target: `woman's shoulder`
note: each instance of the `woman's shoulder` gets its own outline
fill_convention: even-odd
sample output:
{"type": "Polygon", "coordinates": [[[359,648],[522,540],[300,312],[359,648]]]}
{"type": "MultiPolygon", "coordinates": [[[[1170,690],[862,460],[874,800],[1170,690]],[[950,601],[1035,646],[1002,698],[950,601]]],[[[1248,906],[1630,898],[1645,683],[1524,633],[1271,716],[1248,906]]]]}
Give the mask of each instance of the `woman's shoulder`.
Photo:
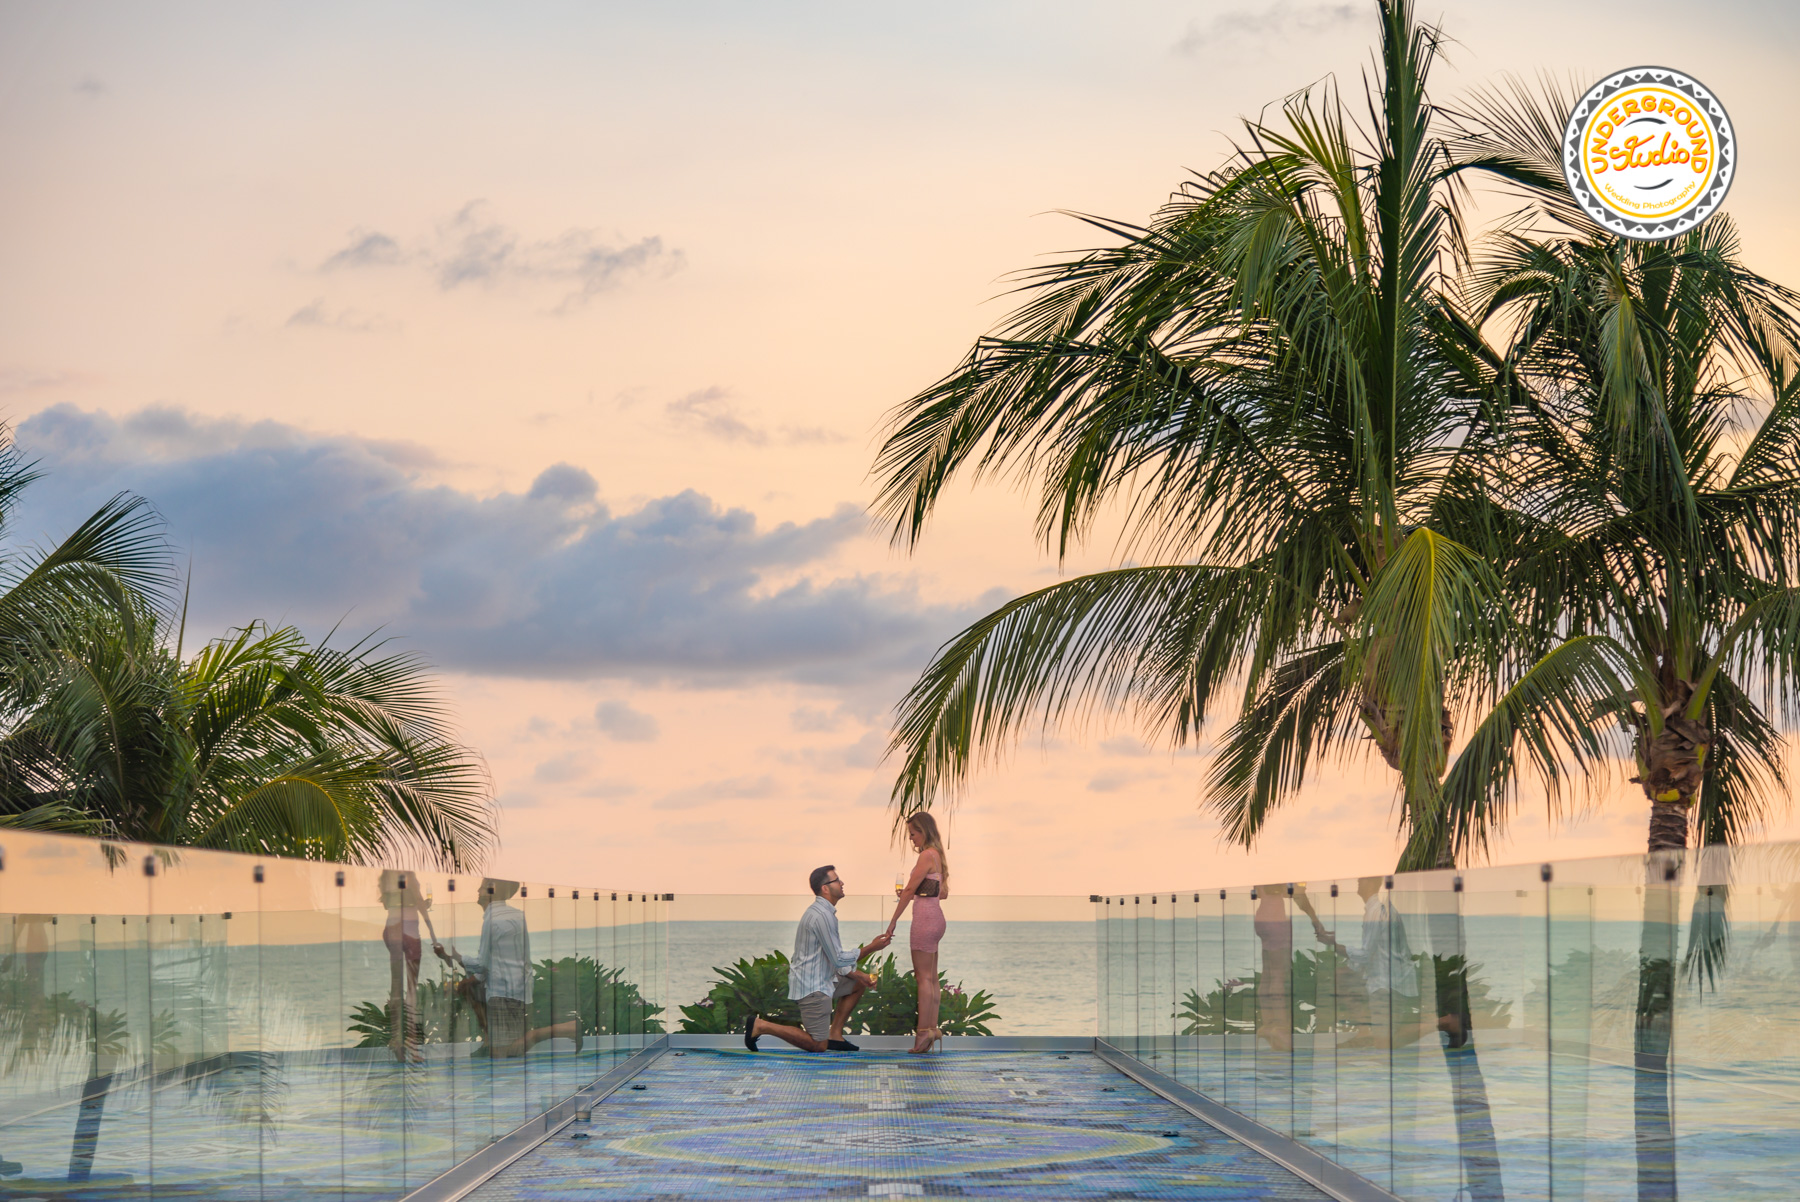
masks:
{"type": "Polygon", "coordinates": [[[941,858],[935,848],[927,847],[920,852],[918,863],[925,865],[928,871],[935,871],[942,868],[941,858]]]}

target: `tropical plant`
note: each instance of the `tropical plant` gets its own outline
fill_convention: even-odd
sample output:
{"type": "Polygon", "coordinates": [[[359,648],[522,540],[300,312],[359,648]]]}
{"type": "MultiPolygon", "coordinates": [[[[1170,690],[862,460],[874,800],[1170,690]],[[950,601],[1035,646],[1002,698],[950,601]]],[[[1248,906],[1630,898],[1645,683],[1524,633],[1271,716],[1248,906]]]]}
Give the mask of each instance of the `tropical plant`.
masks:
{"type": "MultiPolygon", "coordinates": [[[[1355,1029],[1359,1007],[1342,1005],[1350,991],[1361,993],[1365,988],[1344,949],[1328,947],[1311,951],[1294,951],[1287,982],[1293,1031],[1303,1033],[1355,1029]]],[[[1175,1015],[1182,1035],[1251,1034],[1265,1021],[1258,1002],[1266,974],[1259,968],[1247,979],[1218,980],[1208,993],[1188,989],[1175,1015]]],[[[1480,977],[1481,964],[1469,964],[1464,956],[1415,953],[1410,957],[1420,975],[1431,974],[1438,998],[1466,1001],[1467,1013],[1477,1027],[1505,1028],[1511,1022],[1511,1002],[1491,996],[1491,987],[1480,977]]],[[[1390,994],[1388,1018],[1395,1028],[1423,1029],[1425,1014],[1423,1000],[1397,992],[1390,994]]]]}
{"type": "Polygon", "coordinates": [[[681,1006],[681,1031],[689,1033],[725,1034],[744,1030],[753,1016],[761,1016],[773,1022],[793,1026],[801,1025],[797,1004],[788,998],[789,964],[787,955],[777,950],[753,959],[741,958],[729,966],[712,968],[716,979],[704,998],[694,1004],[681,1006]]]}
{"type": "MultiPolygon", "coordinates": [[[[851,1034],[910,1035],[917,1030],[918,1008],[917,979],[914,971],[898,971],[894,955],[889,954],[871,966],[875,982],[852,1013],[845,1027],[851,1034]]],[[[987,991],[966,992],[960,983],[951,986],[945,973],[939,972],[940,1003],[938,1025],[945,1035],[987,1036],[993,1033],[989,1024],[1000,1019],[987,991]]]]}
{"type": "MultiPolygon", "coordinates": [[[[0,554],[0,730],[14,727],[31,710],[31,684],[48,664],[57,662],[79,645],[98,615],[132,632],[146,606],[167,598],[171,579],[166,548],[158,518],[143,499],[121,494],[114,496],[51,551],[20,545],[0,554]]],[[[19,788],[0,760],[0,827],[97,833],[92,818],[56,799],[19,788]]],[[[24,491],[41,476],[11,441],[10,429],[0,424],[0,535],[24,491]]]]}
{"type": "Polygon", "coordinates": [[[183,659],[178,629],[167,639],[165,618],[141,602],[127,618],[101,611],[65,625],[63,644],[23,666],[15,679],[16,719],[0,740],[0,781],[6,809],[29,815],[55,806],[109,837],[359,863],[414,856],[450,869],[477,865],[494,840],[486,776],[475,755],[452,741],[441,700],[422,659],[370,639],[344,647],[310,643],[296,629],[251,624],[183,659]]]}
{"type": "MultiPolygon", "coordinates": [[[[1619,238],[1588,220],[1570,200],[1561,176],[1561,118],[1573,97],[1553,87],[1537,95],[1519,87],[1485,96],[1472,107],[1465,147],[1511,179],[1530,205],[1529,216],[1495,235],[1471,276],[1470,305],[1479,322],[1510,331],[1501,368],[1531,400],[1512,414],[1512,487],[1502,498],[1519,537],[1505,567],[1508,592],[1532,626],[1609,636],[1620,649],[1631,694],[1615,709],[1650,808],[1649,850],[1685,847],[1692,817],[1703,843],[1736,842],[1768,814],[1768,799],[1783,792],[1784,728],[1800,719],[1800,383],[1800,295],[1747,269],[1735,225],[1723,214],[1667,242],[1619,238]]],[[[1457,842],[1481,839],[1487,814],[1461,814],[1457,842]]]]}
{"type": "MultiPolygon", "coordinates": [[[[534,962],[530,1026],[543,1029],[560,1023],[571,1011],[579,1013],[583,1035],[662,1034],[661,1008],[645,1000],[636,984],[625,979],[623,970],[609,968],[590,957],[565,957],[534,962]]],[[[451,971],[441,968],[438,978],[422,980],[417,984],[416,1043],[480,1042],[481,1027],[461,994],[455,990],[451,971]]],[[[391,999],[361,1002],[352,1008],[348,1032],[359,1037],[356,1047],[381,1048],[393,1046],[394,1005],[391,999]]]]}
{"type": "Polygon", "coordinates": [[[626,980],[623,969],[609,968],[590,957],[565,957],[555,960],[548,959],[535,963],[531,1024],[538,1028],[553,1026],[574,1010],[580,1014],[584,1035],[663,1034],[662,1008],[645,999],[636,983],[626,980]]]}
{"type": "MultiPolygon", "coordinates": [[[[797,1004],[788,998],[788,957],[778,950],[753,959],[740,959],[730,966],[713,968],[717,980],[702,1001],[681,1007],[683,1033],[742,1033],[753,1014],[792,1027],[801,1025],[797,1004]]],[[[909,1034],[916,1028],[917,1010],[916,978],[912,972],[900,973],[892,954],[871,965],[876,983],[864,996],[845,1027],[852,1034],[909,1034]]],[[[1000,1019],[986,991],[966,992],[960,982],[952,987],[940,971],[940,1026],[947,1035],[991,1035],[989,1024],[1000,1019]]]]}
{"type": "Polygon", "coordinates": [[[1463,317],[1450,271],[1466,260],[1459,203],[1460,176],[1487,163],[1458,155],[1425,87],[1442,35],[1414,21],[1410,0],[1382,0],[1378,76],[1367,86],[1368,129],[1330,85],[1288,99],[1281,124],[1249,122],[1248,143],[1226,165],[1184,186],[1147,227],[1086,218],[1120,243],[1023,275],[1024,304],[955,371],[897,409],[877,460],[878,511],[900,544],[915,545],[952,478],[1011,474],[1037,488],[1039,535],[1061,556],[1109,513],[1123,513],[1125,554],[1161,561],[1081,576],[1015,599],[946,643],[902,702],[891,750],[902,762],[893,795],[899,815],[956,795],[975,763],[1007,746],[1032,722],[1079,721],[1102,709],[1126,712],[1178,746],[1196,739],[1221,690],[1242,681],[1243,703],[1221,740],[1208,785],[1209,803],[1232,838],[1249,844],[1321,759],[1377,751],[1400,779],[1407,868],[1449,862],[1439,796],[1459,715],[1483,714],[1452,777],[1465,795],[1490,802],[1515,788],[1516,747],[1554,790],[1567,768],[1600,754],[1587,710],[1619,687],[1595,641],[1520,637],[1509,622],[1487,551],[1511,532],[1488,495],[1489,461],[1518,398],[1477,328],[1463,317]]]}

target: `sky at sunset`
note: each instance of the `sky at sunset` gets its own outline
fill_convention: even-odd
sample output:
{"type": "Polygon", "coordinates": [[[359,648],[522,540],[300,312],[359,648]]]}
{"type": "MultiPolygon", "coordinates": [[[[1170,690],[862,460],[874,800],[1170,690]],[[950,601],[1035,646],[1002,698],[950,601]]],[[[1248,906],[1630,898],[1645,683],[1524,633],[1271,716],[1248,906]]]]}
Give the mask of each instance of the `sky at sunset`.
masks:
{"type": "MultiPolygon", "coordinates": [[[[1098,238],[1059,210],[1144,220],[1185,175],[1220,162],[1241,118],[1328,74],[1357,87],[1376,35],[1373,4],[1300,2],[448,4],[5,3],[0,19],[0,414],[48,474],[10,521],[13,539],[52,540],[121,488],[151,498],[192,576],[191,632],[214,634],[255,619],[360,635],[377,628],[440,665],[464,738],[487,759],[500,809],[497,872],[533,879],[686,892],[791,892],[814,864],[836,861],[854,892],[885,892],[901,857],[889,842],[884,751],[892,705],[942,640],[1008,596],[1115,561],[1104,540],[1060,565],[1033,540],[1030,503],[1000,482],[957,493],[915,554],[894,552],[864,512],[883,413],[939,376],[1006,311],[1006,274],[1098,238]]],[[[1124,725],[1032,739],[977,781],[952,821],[951,852],[962,892],[1072,894],[1344,875],[1391,868],[1395,854],[1392,780],[1380,763],[1332,768],[1251,852],[1224,846],[1198,802],[1207,748],[1173,754],[1124,725]]],[[[1791,145],[1800,7],[1774,3],[1476,4],[1436,8],[1455,44],[1433,90],[1443,101],[1511,74],[1596,77],[1647,61],[1692,72],[1730,107],[1743,155],[1728,205],[1758,271],[1800,286],[1800,165],[1791,145]]],[[[1502,862],[1641,850],[1648,806],[1622,779],[1595,811],[1555,825],[1527,798],[1502,862]]]]}

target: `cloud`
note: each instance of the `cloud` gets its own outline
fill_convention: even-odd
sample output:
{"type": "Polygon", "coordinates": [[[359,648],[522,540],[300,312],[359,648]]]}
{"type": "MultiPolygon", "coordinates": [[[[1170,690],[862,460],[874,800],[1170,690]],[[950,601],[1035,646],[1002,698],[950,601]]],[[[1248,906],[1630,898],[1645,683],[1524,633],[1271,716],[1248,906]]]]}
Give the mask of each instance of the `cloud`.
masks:
{"type": "Polygon", "coordinates": [[[725,508],[691,489],[617,512],[601,501],[596,479],[574,464],[546,468],[526,491],[483,496],[427,481],[434,457],[412,444],[310,434],[278,423],[209,419],[164,406],[117,417],[64,404],[37,413],[18,426],[18,445],[47,471],[7,524],[14,535],[42,539],[70,530],[114,491],[146,495],[167,519],[171,537],[192,565],[192,628],[217,631],[258,618],[296,623],[318,634],[348,618],[347,629],[400,635],[445,668],[517,678],[658,681],[700,686],[783,679],[835,687],[846,702],[917,672],[946,637],[1000,600],[995,594],[962,606],[926,605],[905,579],[833,572],[826,565],[847,542],[867,535],[865,515],[849,504],[811,521],[764,526],[746,509],[725,508]]]}
{"type": "Polygon", "coordinates": [[[322,270],[379,266],[397,266],[407,261],[408,257],[394,238],[379,232],[358,230],[352,232],[350,242],[325,260],[321,265],[322,270]]]}
{"type": "Polygon", "coordinates": [[[671,791],[653,803],[651,808],[659,810],[678,810],[695,808],[720,800],[760,799],[772,796],[776,791],[776,783],[770,775],[755,777],[735,777],[707,782],[671,791]]]}
{"type": "Polygon", "coordinates": [[[539,763],[534,768],[533,779],[539,783],[560,784],[576,780],[586,775],[587,768],[574,753],[567,753],[539,763]]]}
{"type": "Polygon", "coordinates": [[[745,422],[728,402],[726,390],[715,386],[688,394],[665,405],[665,412],[678,423],[685,424],[711,437],[728,442],[739,442],[760,446],[768,441],[767,432],[745,422]]]}
{"type": "Polygon", "coordinates": [[[879,765],[887,753],[888,739],[883,730],[870,730],[853,743],[825,748],[771,749],[773,757],[785,763],[807,765],[817,770],[830,771],[867,770],[879,765]]]}
{"type": "Polygon", "coordinates": [[[1222,44],[1269,39],[1288,38],[1333,30],[1366,17],[1367,10],[1358,5],[1346,3],[1300,4],[1277,0],[1272,4],[1226,10],[1206,22],[1191,21],[1175,46],[1176,53],[1191,54],[1220,49],[1222,44]]]}
{"type": "Polygon", "coordinates": [[[1135,784],[1163,779],[1163,774],[1112,770],[1103,772],[1088,780],[1087,789],[1092,792],[1107,793],[1117,792],[1135,784]]]}
{"type": "Polygon", "coordinates": [[[583,798],[604,799],[615,799],[635,794],[639,791],[637,784],[627,781],[604,781],[580,789],[576,795],[583,798]]]}
{"type": "Polygon", "coordinates": [[[287,328],[322,329],[353,333],[372,333],[396,328],[395,323],[376,315],[363,314],[353,309],[344,309],[328,313],[323,298],[318,298],[291,314],[284,324],[287,328]]]}
{"type": "Polygon", "coordinates": [[[109,90],[108,85],[101,79],[91,74],[84,76],[74,84],[73,89],[76,93],[95,99],[106,94],[109,90]]]}
{"type": "Polygon", "coordinates": [[[594,229],[572,227],[548,238],[530,238],[494,218],[485,202],[473,201],[439,224],[432,235],[405,242],[383,231],[353,229],[346,244],[320,262],[321,271],[411,266],[427,273],[442,291],[451,291],[468,285],[492,289],[505,284],[552,284],[566,290],[555,310],[566,313],[631,276],[677,271],[685,262],[681,251],[666,247],[660,236],[607,239],[594,229]]]}
{"type": "Polygon", "coordinates": [[[743,412],[729,401],[729,391],[716,385],[687,394],[665,405],[664,412],[677,425],[721,441],[762,447],[773,440],[786,445],[818,445],[837,444],[847,441],[847,435],[821,427],[801,427],[785,426],[773,435],[765,428],[751,423],[743,412]]]}
{"type": "Polygon", "coordinates": [[[603,701],[595,709],[595,719],[600,729],[615,741],[635,743],[653,742],[659,737],[660,727],[655,717],[634,708],[628,703],[617,701],[603,701]]]}
{"type": "Polygon", "coordinates": [[[793,729],[800,732],[828,732],[836,729],[843,723],[843,715],[841,711],[829,711],[812,707],[800,707],[791,712],[790,719],[793,729]]]}

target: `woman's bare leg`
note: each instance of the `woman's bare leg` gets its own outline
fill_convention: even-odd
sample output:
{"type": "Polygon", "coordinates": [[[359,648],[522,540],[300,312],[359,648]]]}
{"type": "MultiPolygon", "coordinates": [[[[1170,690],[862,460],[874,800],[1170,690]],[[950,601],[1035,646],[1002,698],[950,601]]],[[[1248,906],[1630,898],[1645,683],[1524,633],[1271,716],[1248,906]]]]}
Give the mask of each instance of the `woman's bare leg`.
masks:
{"type": "Polygon", "coordinates": [[[937,984],[938,953],[913,950],[911,953],[917,987],[917,1025],[914,1051],[922,1051],[929,1046],[928,1033],[936,1024],[939,1007],[939,1000],[937,984]]]}
{"type": "Polygon", "coordinates": [[[395,1060],[404,1062],[407,1057],[406,1048],[406,1036],[409,1017],[407,1002],[405,977],[406,967],[402,957],[390,953],[390,992],[388,1006],[390,1029],[388,1045],[395,1060]]]}

